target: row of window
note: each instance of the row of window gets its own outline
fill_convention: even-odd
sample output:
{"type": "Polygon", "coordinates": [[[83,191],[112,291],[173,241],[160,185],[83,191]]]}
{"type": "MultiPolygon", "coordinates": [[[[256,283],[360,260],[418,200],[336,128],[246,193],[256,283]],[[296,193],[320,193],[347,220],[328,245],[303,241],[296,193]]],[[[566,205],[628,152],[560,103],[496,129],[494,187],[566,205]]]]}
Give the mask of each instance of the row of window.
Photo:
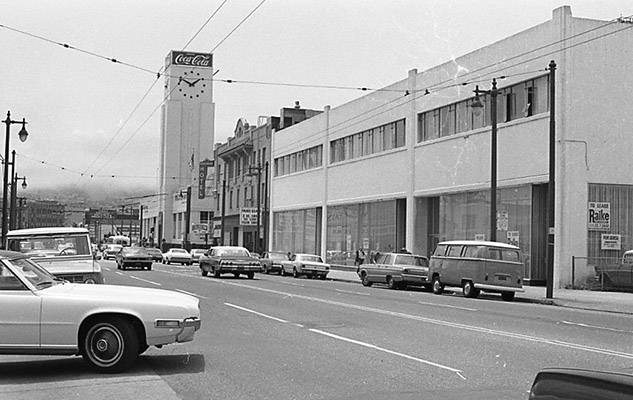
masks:
{"type": "Polygon", "coordinates": [[[405,146],[405,119],[396,121],[358,133],[334,140],[330,142],[330,162],[334,163],[356,158],[396,148],[405,146]]]}
{"type": "Polygon", "coordinates": [[[254,166],[261,165],[265,165],[266,150],[265,146],[261,150],[253,151],[252,155],[248,156],[238,157],[227,162],[225,162],[225,168],[227,169],[228,179],[241,176],[241,175],[249,173],[249,167],[254,166]]]}
{"type": "MultiPolygon", "coordinates": [[[[451,135],[491,125],[491,99],[489,95],[480,96],[480,100],[484,105],[483,110],[472,108],[473,97],[465,100],[418,114],[418,132],[417,141],[421,142],[451,135]]],[[[549,111],[548,74],[540,77],[526,81],[498,90],[497,101],[497,122],[506,122],[549,111]]]]}
{"type": "Polygon", "coordinates": [[[311,148],[300,151],[281,157],[275,159],[274,172],[274,176],[281,176],[322,166],[322,144],[311,148]]]}

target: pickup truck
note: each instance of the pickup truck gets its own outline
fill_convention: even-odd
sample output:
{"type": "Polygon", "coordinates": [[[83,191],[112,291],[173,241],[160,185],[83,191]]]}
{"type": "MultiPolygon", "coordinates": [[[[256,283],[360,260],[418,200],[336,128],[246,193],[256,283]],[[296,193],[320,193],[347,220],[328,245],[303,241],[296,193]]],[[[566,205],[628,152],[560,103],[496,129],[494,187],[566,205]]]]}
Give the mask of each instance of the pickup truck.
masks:
{"type": "Polygon", "coordinates": [[[428,276],[428,260],[426,257],[417,255],[396,253],[380,253],[374,262],[360,265],[358,273],[362,283],[365,286],[370,286],[374,283],[386,283],[389,288],[394,289],[403,288],[409,285],[431,287],[431,283],[428,276]]]}
{"type": "Polygon", "coordinates": [[[211,248],[199,257],[199,264],[202,276],[207,276],[210,272],[215,278],[219,278],[222,273],[231,273],[237,278],[241,274],[245,274],[249,279],[253,279],[255,272],[262,272],[262,267],[259,260],[251,256],[249,252],[246,248],[237,246],[217,246],[211,248]]]}
{"type": "Polygon", "coordinates": [[[323,261],[320,256],[316,255],[299,253],[297,254],[291,254],[288,260],[281,261],[281,275],[283,276],[290,272],[296,279],[302,275],[317,278],[325,280],[331,266],[323,261]]]}

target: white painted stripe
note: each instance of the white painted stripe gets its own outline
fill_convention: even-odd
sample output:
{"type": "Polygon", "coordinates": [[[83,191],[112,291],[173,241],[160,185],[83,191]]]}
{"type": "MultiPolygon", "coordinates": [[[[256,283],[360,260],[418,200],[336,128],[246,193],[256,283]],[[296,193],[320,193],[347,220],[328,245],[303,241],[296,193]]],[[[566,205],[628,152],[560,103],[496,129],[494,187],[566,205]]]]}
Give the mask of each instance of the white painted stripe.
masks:
{"type": "Polygon", "coordinates": [[[582,323],[578,323],[562,320],[564,321],[560,321],[564,324],[573,325],[583,327],[595,329],[605,330],[622,333],[629,333],[629,334],[633,333],[633,331],[617,329],[617,328],[604,327],[582,323]]]}
{"type": "Polygon", "coordinates": [[[335,289],[335,291],[343,293],[352,294],[368,296],[370,296],[370,293],[365,292],[361,292],[349,291],[339,289],[335,289]]]}
{"type": "Polygon", "coordinates": [[[230,307],[234,308],[251,313],[279,322],[284,323],[288,323],[288,321],[275,317],[265,314],[249,309],[229,303],[223,303],[226,305],[230,307]]]}
{"type": "Polygon", "coordinates": [[[471,308],[456,306],[444,304],[440,304],[436,303],[419,301],[418,303],[424,305],[428,305],[441,307],[445,307],[458,309],[468,311],[477,311],[479,310],[471,308]]]}
{"type": "Polygon", "coordinates": [[[119,275],[123,275],[123,273],[116,271],[114,272],[119,275]]]}
{"type": "Polygon", "coordinates": [[[284,284],[294,286],[301,287],[305,287],[305,285],[304,284],[292,283],[294,282],[279,281],[275,280],[275,282],[283,283],[284,284]]]}
{"type": "Polygon", "coordinates": [[[148,280],[144,279],[131,275],[129,277],[133,279],[134,279],[148,283],[158,286],[162,286],[162,284],[148,280]]]}
{"type": "Polygon", "coordinates": [[[384,348],[368,343],[348,338],[316,329],[308,329],[309,331],[343,341],[355,344],[404,358],[421,363],[438,368],[450,371],[455,373],[459,375],[462,379],[466,379],[461,373],[463,372],[457,369],[440,364],[430,361],[422,359],[402,353],[391,350],[384,348]]]}
{"type": "MultiPolygon", "coordinates": [[[[351,304],[308,296],[296,294],[258,287],[247,284],[243,284],[221,280],[207,280],[213,282],[220,284],[228,285],[290,297],[342,307],[396,317],[419,321],[423,322],[486,334],[512,338],[514,339],[534,342],[600,354],[609,356],[613,356],[633,360],[633,354],[612,350],[568,342],[559,340],[521,334],[507,331],[497,330],[430,318],[364,306],[351,304]]],[[[184,274],[172,273],[177,275],[188,276],[184,274]]],[[[167,271],[162,272],[171,273],[167,271]]]]}
{"type": "Polygon", "coordinates": [[[201,298],[208,299],[207,297],[190,292],[183,290],[179,289],[175,289],[175,290],[180,292],[186,294],[196,297],[201,298]]]}
{"type": "Polygon", "coordinates": [[[105,266],[102,268],[108,271],[112,270],[108,267],[105,267],[105,266]]]}

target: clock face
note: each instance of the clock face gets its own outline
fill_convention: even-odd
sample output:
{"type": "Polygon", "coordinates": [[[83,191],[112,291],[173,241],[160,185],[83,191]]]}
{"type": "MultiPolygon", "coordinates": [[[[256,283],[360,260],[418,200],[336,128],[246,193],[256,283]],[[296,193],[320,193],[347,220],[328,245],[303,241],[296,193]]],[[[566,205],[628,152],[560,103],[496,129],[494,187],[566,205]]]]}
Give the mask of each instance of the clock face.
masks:
{"type": "Polygon", "coordinates": [[[198,99],[208,92],[211,83],[205,79],[204,75],[199,72],[192,69],[193,70],[185,71],[179,78],[177,84],[177,93],[176,98],[189,99],[191,100],[198,99]]]}

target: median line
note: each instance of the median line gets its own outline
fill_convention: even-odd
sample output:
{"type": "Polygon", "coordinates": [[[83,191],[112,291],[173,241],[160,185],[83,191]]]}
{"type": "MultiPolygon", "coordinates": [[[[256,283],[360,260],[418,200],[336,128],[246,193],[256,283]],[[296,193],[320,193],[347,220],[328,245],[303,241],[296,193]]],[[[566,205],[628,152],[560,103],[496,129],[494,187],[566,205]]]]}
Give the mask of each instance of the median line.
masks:
{"type": "Polygon", "coordinates": [[[175,290],[180,292],[186,294],[196,297],[201,298],[208,299],[207,297],[190,292],[180,289],[175,289],[175,290]]]}
{"type": "Polygon", "coordinates": [[[288,321],[272,316],[265,314],[240,306],[225,302],[224,304],[227,306],[241,310],[247,312],[266,318],[279,322],[284,323],[288,323],[288,321]]]}
{"type": "Polygon", "coordinates": [[[441,304],[437,303],[429,302],[418,301],[419,304],[426,305],[434,306],[451,308],[463,310],[468,311],[478,311],[478,309],[463,307],[445,304],[441,304]]]}
{"type": "Polygon", "coordinates": [[[148,283],[158,286],[162,286],[162,284],[148,280],[131,275],[128,276],[133,279],[134,279],[148,283]]]}

